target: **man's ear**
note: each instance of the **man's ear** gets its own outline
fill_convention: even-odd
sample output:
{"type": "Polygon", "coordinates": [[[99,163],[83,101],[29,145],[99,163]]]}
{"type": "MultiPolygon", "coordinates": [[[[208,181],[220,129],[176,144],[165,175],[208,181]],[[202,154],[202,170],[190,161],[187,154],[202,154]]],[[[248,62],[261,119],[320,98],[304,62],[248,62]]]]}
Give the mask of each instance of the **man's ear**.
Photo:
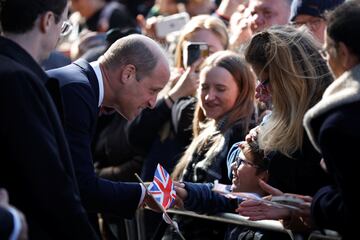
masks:
{"type": "Polygon", "coordinates": [[[339,42],[338,51],[339,56],[340,54],[341,63],[346,71],[350,69],[359,63],[359,59],[352,53],[351,49],[348,48],[343,42],[339,42]]]}
{"type": "Polygon", "coordinates": [[[121,79],[122,83],[125,83],[131,81],[136,80],[136,68],[135,66],[131,64],[126,64],[122,69],[121,75],[121,79]]]}
{"type": "Polygon", "coordinates": [[[40,17],[39,21],[40,29],[41,32],[46,33],[48,32],[51,26],[51,21],[54,21],[55,24],[55,17],[54,13],[50,11],[46,11],[48,12],[43,13],[40,17]],[[53,17],[54,19],[52,19],[53,17]]]}

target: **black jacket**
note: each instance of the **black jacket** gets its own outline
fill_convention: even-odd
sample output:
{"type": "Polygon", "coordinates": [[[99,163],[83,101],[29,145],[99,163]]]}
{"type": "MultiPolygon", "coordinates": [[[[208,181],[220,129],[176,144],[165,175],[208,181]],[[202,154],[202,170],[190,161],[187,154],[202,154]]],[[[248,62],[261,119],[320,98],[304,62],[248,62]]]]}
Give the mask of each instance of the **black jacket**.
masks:
{"type": "MultiPolygon", "coordinates": [[[[60,120],[50,96],[45,87],[48,78],[44,72],[29,54],[17,44],[0,36],[0,79],[1,83],[0,94],[1,113],[0,124],[0,150],[1,154],[0,177],[0,187],[6,188],[10,197],[10,203],[18,208],[25,214],[29,227],[30,239],[97,239],[91,228],[80,200],[69,150],[60,120]]],[[[56,82],[50,81],[47,84],[56,90],[56,82]]]]}
{"type": "Polygon", "coordinates": [[[333,82],[326,90],[321,101],[306,113],[304,120],[305,127],[314,146],[321,152],[329,173],[334,180],[334,184],[323,188],[314,196],[312,204],[312,215],[318,227],[330,229],[338,231],[344,239],[355,239],[352,237],[358,235],[357,229],[353,227],[358,221],[358,217],[360,213],[360,208],[357,199],[358,166],[359,159],[358,150],[360,139],[360,65],[357,66],[345,73],[333,82]]]}

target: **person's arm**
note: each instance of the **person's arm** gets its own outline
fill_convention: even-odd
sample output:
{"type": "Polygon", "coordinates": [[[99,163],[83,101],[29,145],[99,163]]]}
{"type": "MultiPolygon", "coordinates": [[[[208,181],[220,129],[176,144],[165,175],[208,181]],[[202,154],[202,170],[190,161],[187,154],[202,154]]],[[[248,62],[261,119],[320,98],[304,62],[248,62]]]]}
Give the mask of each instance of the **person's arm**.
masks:
{"type": "Polygon", "coordinates": [[[93,164],[91,149],[92,134],[95,128],[97,113],[97,100],[92,96],[92,91],[88,85],[76,83],[77,84],[70,84],[62,88],[62,94],[64,103],[65,115],[65,133],[68,140],[74,165],[76,175],[80,191],[82,201],[85,207],[88,211],[109,213],[124,217],[132,217],[141,202],[142,191],[141,186],[137,183],[114,182],[96,176],[93,164]]]}
{"type": "Polygon", "coordinates": [[[251,199],[243,201],[236,210],[241,215],[249,217],[249,220],[281,220],[285,228],[287,228],[295,231],[308,232],[313,229],[313,222],[310,216],[310,206],[312,199],[310,196],[298,195],[299,194],[284,193],[261,180],[259,180],[259,185],[266,193],[271,194],[263,198],[265,201],[253,200],[251,199]],[[284,204],[291,205],[297,208],[281,207],[277,205],[270,204],[266,201],[271,201],[276,197],[281,197],[283,201],[287,200],[289,202],[281,202],[284,204]]]}
{"type": "Polygon", "coordinates": [[[127,161],[118,165],[105,167],[97,169],[97,175],[102,178],[108,179],[114,181],[136,181],[136,179],[134,173],[139,173],[141,170],[143,159],[141,156],[134,156],[127,161]]]}
{"type": "Polygon", "coordinates": [[[195,211],[200,213],[213,214],[223,212],[234,212],[237,205],[236,200],[231,200],[219,194],[212,191],[212,183],[195,183],[185,182],[183,183],[177,183],[175,188],[177,192],[178,198],[180,198],[180,202],[179,206],[181,207],[182,203],[184,208],[188,210],[195,211]]]}
{"type": "Polygon", "coordinates": [[[194,117],[196,98],[192,97],[185,97],[187,98],[182,98],[180,99],[173,105],[172,110],[172,125],[173,125],[177,140],[181,142],[182,144],[186,146],[190,144],[193,136],[192,122],[194,117]]]}

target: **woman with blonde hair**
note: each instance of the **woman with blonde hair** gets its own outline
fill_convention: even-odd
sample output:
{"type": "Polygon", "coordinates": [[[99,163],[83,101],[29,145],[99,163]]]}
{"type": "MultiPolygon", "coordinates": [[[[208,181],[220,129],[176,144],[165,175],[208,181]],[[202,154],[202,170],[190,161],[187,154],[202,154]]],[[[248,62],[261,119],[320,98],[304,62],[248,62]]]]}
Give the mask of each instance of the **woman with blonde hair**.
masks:
{"type": "Polygon", "coordinates": [[[258,77],[259,83],[256,90],[258,98],[261,100],[271,99],[272,112],[266,123],[260,127],[259,141],[260,147],[266,151],[277,151],[289,157],[297,151],[302,149],[304,142],[304,130],[302,124],[302,120],[304,115],[307,110],[321,99],[322,94],[325,89],[333,80],[325,61],[319,53],[319,47],[306,30],[297,30],[291,27],[285,26],[278,26],[257,34],[252,38],[250,43],[245,52],[246,59],[252,66],[255,72],[258,77]]]}
{"type": "MultiPolygon", "coordinates": [[[[314,148],[305,132],[302,124],[305,112],[317,103],[321,98],[324,91],[333,80],[325,61],[321,56],[315,40],[305,28],[299,30],[289,26],[278,26],[254,35],[245,53],[246,59],[252,66],[259,80],[257,88],[257,97],[264,99],[271,99],[272,107],[272,112],[263,124],[256,129],[259,145],[264,151],[269,160],[268,170],[269,176],[267,183],[281,191],[304,195],[313,196],[317,190],[329,183],[329,176],[320,168],[321,155],[314,148]]],[[[265,210],[261,218],[254,213],[253,209],[257,209],[261,204],[248,200],[241,203],[236,211],[245,216],[249,216],[251,220],[270,219],[275,219],[270,209],[265,210]]],[[[312,229],[301,229],[303,235],[312,229]]],[[[251,141],[254,136],[248,136],[246,140],[251,141]]]]}
{"type": "MultiPolygon", "coordinates": [[[[227,167],[226,158],[228,151],[232,144],[244,138],[250,126],[253,126],[252,119],[254,108],[255,78],[249,66],[242,57],[235,53],[228,51],[220,51],[208,57],[200,67],[200,85],[198,89],[198,101],[196,105],[195,114],[193,122],[193,134],[194,138],[177,165],[172,175],[174,179],[178,180],[201,183],[213,182],[215,179],[222,183],[230,184],[230,180],[227,176],[227,167]]],[[[200,220],[188,219],[178,216],[177,221],[181,230],[184,231],[184,236],[189,239],[219,239],[223,238],[224,230],[223,226],[217,223],[205,222],[200,220]]]]}

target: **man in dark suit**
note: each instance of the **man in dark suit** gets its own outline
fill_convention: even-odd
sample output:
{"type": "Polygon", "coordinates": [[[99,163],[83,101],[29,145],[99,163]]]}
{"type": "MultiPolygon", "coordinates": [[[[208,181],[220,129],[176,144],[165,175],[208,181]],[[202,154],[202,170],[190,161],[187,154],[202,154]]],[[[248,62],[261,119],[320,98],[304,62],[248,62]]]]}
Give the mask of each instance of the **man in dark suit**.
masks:
{"type": "Polygon", "coordinates": [[[0,150],[1,154],[0,177],[0,187],[6,188],[11,198],[11,204],[15,206],[25,214],[29,227],[29,239],[98,239],[90,224],[80,200],[70,154],[58,113],[46,87],[56,90],[56,82],[48,81],[48,77],[40,67],[39,62],[45,59],[56,44],[64,28],[68,11],[67,0],[9,0],[1,2],[1,11],[0,18],[3,32],[0,38],[0,101],[2,114],[0,120],[0,150]]]}
{"type": "Polygon", "coordinates": [[[164,53],[157,43],[149,38],[138,34],[134,34],[117,40],[98,61],[90,63],[81,59],[65,67],[49,71],[48,74],[53,77],[59,79],[61,87],[61,93],[63,98],[65,118],[64,125],[65,131],[70,147],[76,174],[83,204],[89,212],[98,212],[115,214],[124,217],[131,217],[142,202],[146,191],[137,183],[114,182],[100,178],[95,175],[91,152],[91,142],[96,129],[96,122],[101,106],[112,108],[116,110],[128,120],[132,119],[140,113],[142,109],[154,107],[158,93],[166,84],[170,76],[169,64],[164,53]]]}

